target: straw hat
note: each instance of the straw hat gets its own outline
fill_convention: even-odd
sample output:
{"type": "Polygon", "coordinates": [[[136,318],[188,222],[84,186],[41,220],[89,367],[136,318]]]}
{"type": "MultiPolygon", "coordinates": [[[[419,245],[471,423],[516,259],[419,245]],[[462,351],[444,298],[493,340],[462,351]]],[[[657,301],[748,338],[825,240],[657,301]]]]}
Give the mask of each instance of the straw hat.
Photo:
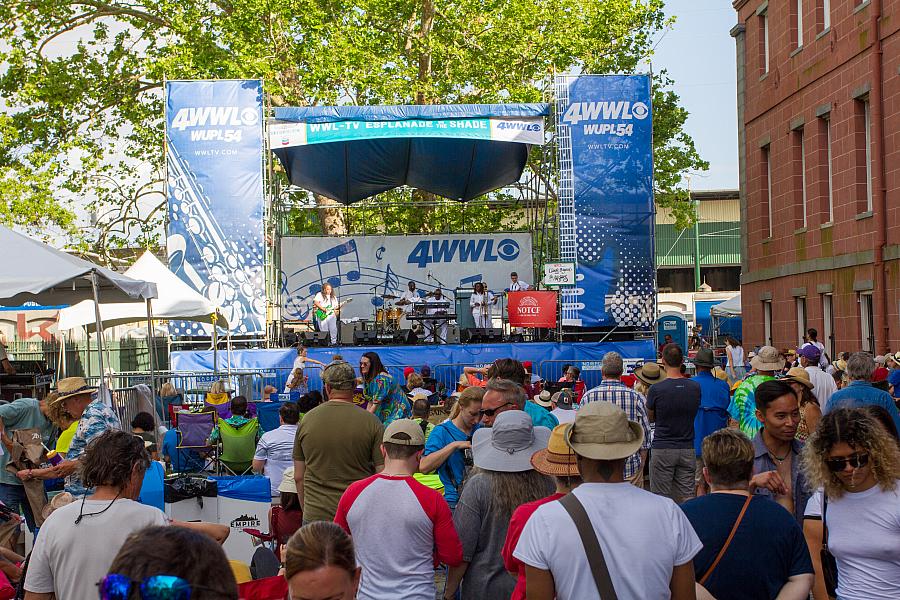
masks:
{"type": "Polygon", "coordinates": [[[58,396],[54,402],[61,402],[69,398],[81,395],[89,395],[96,391],[96,387],[88,385],[85,379],[81,377],[71,377],[58,380],[57,389],[58,396]]]}
{"type": "Polygon", "coordinates": [[[498,414],[492,427],[483,427],[475,431],[472,442],[474,465],[484,469],[501,472],[520,472],[532,470],[531,456],[538,450],[546,447],[551,433],[547,427],[534,427],[531,417],[523,411],[509,410],[498,414]]]}
{"type": "Polygon", "coordinates": [[[650,386],[663,380],[667,377],[665,370],[657,363],[653,362],[647,362],[634,370],[634,374],[637,379],[650,386]]]}
{"type": "Polygon", "coordinates": [[[605,401],[589,402],[578,411],[575,421],[567,425],[566,435],[566,443],[574,452],[580,456],[596,460],[615,460],[630,457],[640,449],[644,439],[643,429],[638,422],[629,420],[625,412],[617,406],[605,401]]]}
{"type": "Polygon", "coordinates": [[[569,424],[562,424],[555,427],[551,432],[547,447],[534,453],[531,458],[531,463],[535,470],[545,475],[558,476],[576,476],[580,474],[578,468],[575,453],[566,445],[565,434],[569,424]]]}
{"type": "Polygon", "coordinates": [[[712,370],[712,374],[718,379],[722,381],[727,381],[727,373],[720,367],[716,367],[712,370]]]}
{"type": "Polygon", "coordinates": [[[839,359],[833,362],[834,366],[837,370],[844,372],[847,368],[847,361],[843,359],[839,359]]]}
{"type": "Polygon", "coordinates": [[[279,492],[292,493],[297,493],[296,484],[294,480],[295,468],[292,466],[285,469],[281,483],[277,488],[279,492]]]}
{"type": "Polygon", "coordinates": [[[751,366],[758,371],[774,371],[781,370],[784,366],[785,360],[779,353],[777,349],[771,346],[763,346],[751,361],[751,366]]]}
{"type": "Polygon", "coordinates": [[[552,397],[551,393],[547,390],[543,390],[541,393],[533,398],[534,402],[542,407],[547,408],[552,406],[552,397]]]}
{"type": "Polygon", "coordinates": [[[809,389],[813,389],[814,385],[811,381],[810,376],[806,369],[801,367],[792,367],[782,379],[791,382],[799,383],[809,389]]]}
{"type": "Polygon", "coordinates": [[[63,492],[54,496],[42,509],[42,515],[45,520],[50,516],[50,514],[56,510],[74,502],[74,496],[68,492],[63,492]]]}

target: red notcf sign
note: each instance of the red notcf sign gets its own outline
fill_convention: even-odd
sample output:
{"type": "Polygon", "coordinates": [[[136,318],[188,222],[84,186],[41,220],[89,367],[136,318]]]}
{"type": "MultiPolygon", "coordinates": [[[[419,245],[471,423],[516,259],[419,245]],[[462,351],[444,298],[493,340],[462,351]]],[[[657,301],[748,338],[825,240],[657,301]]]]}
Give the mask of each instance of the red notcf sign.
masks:
{"type": "Polygon", "coordinates": [[[509,324],[514,327],[545,328],[555,328],[557,324],[557,302],[558,294],[554,291],[527,291],[523,292],[508,292],[508,306],[509,324]]]}

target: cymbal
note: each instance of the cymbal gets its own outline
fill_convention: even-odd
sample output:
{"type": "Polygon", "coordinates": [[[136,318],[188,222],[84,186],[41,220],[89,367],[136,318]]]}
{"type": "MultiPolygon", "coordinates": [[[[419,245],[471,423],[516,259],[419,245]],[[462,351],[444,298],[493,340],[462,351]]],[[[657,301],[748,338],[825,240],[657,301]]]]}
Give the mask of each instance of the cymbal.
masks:
{"type": "Polygon", "coordinates": [[[398,296],[391,294],[382,294],[380,297],[383,299],[389,300],[393,300],[398,298],[398,296]]]}

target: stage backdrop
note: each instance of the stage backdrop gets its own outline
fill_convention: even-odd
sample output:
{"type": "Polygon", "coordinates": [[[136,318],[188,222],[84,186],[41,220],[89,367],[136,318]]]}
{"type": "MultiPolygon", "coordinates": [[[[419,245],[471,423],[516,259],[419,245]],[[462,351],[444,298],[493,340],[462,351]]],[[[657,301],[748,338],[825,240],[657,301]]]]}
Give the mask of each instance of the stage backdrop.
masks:
{"type": "Polygon", "coordinates": [[[652,118],[649,76],[588,76],[568,79],[568,102],[558,102],[563,126],[568,127],[571,137],[571,163],[565,160],[560,163],[572,165],[577,256],[577,307],[582,327],[620,326],[652,329],[655,318],[654,215],[652,132],[652,118]]]}
{"type": "Polygon", "coordinates": [[[533,271],[531,233],[498,233],[491,235],[482,234],[337,237],[286,237],[281,239],[281,285],[284,317],[288,319],[307,319],[314,296],[326,281],[331,282],[341,300],[354,299],[342,310],[341,319],[372,318],[374,309],[383,305],[382,294],[392,294],[399,297],[407,290],[409,281],[414,281],[422,294],[442,285],[446,296],[452,301],[456,287],[471,288],[475,282],[482,281],[495,292],[504,290],[510,284],[509,273],[515,271],[530,284],[533,271]]]}
{"type": "MultiPolygon", "coordinates": [[[[262,84],[260,80],[222,80],[218,81],[170,81],[166,83],[166,126],[169,218],[167,245],[170,269],[186,282],[221,307],[234,333],[249,334],[265,332],[265,289],[263,225],[264,194],[262,169],[264,164],[262,84]]],[[[172,335],[201,335],[204,327],[195,323],[172,322],[172,335]]]]}

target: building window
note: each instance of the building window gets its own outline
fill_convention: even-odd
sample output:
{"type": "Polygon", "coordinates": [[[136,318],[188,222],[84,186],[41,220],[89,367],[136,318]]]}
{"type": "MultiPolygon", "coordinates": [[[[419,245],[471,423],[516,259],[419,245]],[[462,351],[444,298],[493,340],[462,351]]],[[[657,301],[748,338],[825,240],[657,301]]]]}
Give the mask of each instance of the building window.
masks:
{"type": "Polygon", "coordinates": [[[864,155],[865,163],[866,201],[866,211],[872,212],[873,208],[872,187],[872,167],[871,144],[871,124],[870,103],[867,96],[862,102],[863,106],[864,127],[865,151],[864,155]]]}
{"type": "Polygon", "coordinates": [[[830,361],[835,360],[834,322],[833,297],[830,293],[822,295],[823,319],[823,342],[830,361]]]}
{"type": "Polygon", "coordinates": [[[798,346],[802,345],[805,341],[805,337],[807,329],[807,322],[806,299],[805,297],[796,297],[795,299],[797,316],[798,346]]]}
{"type": "Polygon", "coordinates": [[[821,31],[829,30],[831,25],[830,14],[830,0],[822,0],[820,7],[821,15],[820,21],[821,25],[821,31]]]}
{"type": "Polygon", "coordinates": [[[795,48],[802,48],[804,43],[803,38],[803,0],[794,0],[792,8],[792,34],[795,48]]]}
{"type": "Polygon", "coordinates": [[[796,197],[798,201],[796,218],[801,227],[806,228],[808,224],[807,187],[806,174],[806,153],[804,132],[803,128],[797,128],[794,133],[795,138],[794,159],[794,182],[799,191],[796,197]]]}
{"type": "Polygon", "coordinates": [[[874,353],[875,348],[874,329],[873,302],[871,293],[863,293],[859,295],[861,335],[861,347],[863,351],[874,353]]]}
{"type": "Polygon", "coordinates": [[[834,220],[833,174],[832,155],[832,136],[830,114],[827,114],[819,119],[820,127],[820,133],[825,137],[825,158],[824,173],[820,172],[825,181],[825,190],[824,199],[826,203],[825,212],[827,216],[827,222],[831,224],[834,220]]]}
{"type": "Polygon", "coordinates": [[[764,345],[773,345],[772,334],[772,304],[771,300],[763,301],[764,321],[764,334],[765,340],[764,345]]]}
{"type": "Polygon", "coordinates": [[[769,64],[770,60],[769,47],[769,39],[768,18],[767,11],[764,11],[759,14],[758,19],[760,35],[760,58],[761,72],[763,75],[769,73],[769,64]]]}
{"type": "Polygon", "coordinates": [[[763,158],[763,164],[762,175],[764,179],[762,183],[763,201],[765,213],[767,238],[773,237],[773,217],[771,160],[770,161],[771,147],[767,145],[762,148],[763,158]]]}

